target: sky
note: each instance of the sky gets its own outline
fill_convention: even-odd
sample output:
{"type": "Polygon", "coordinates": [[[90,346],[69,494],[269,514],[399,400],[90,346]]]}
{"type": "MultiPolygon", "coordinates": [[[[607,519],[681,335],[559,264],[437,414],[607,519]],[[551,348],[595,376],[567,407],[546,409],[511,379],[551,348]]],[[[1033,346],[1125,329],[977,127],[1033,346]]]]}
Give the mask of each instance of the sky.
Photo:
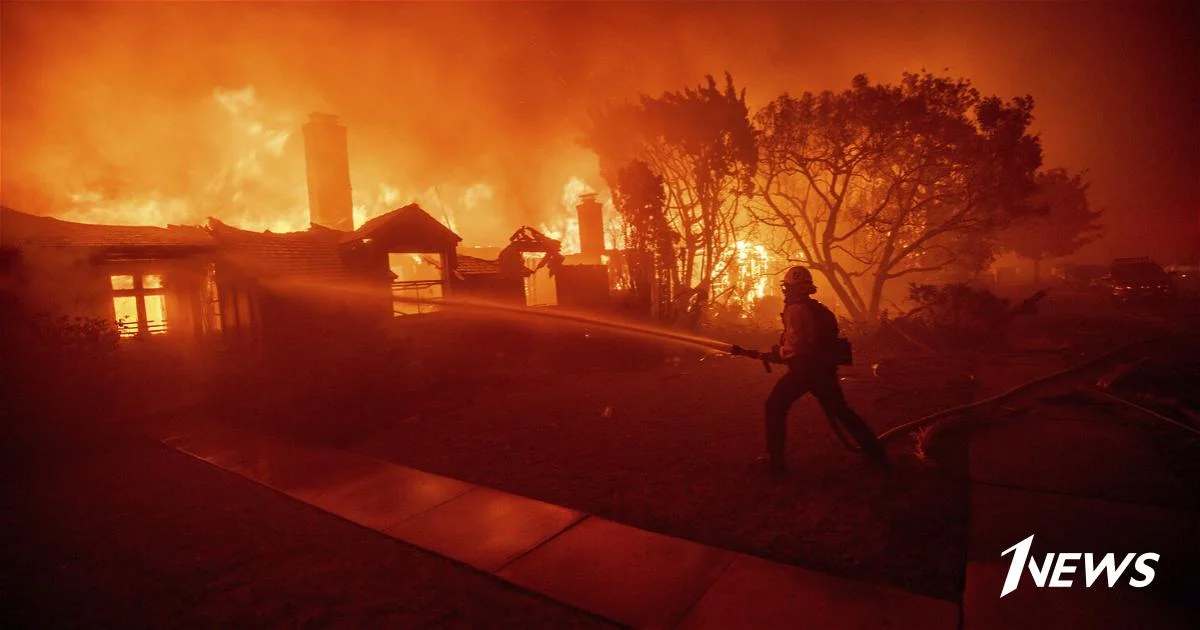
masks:
{"type": "Polygon", "coordinates": [[[352,180],[360,219],[414,200],[452,223],[470,245],[502,242],[519,224],[552,224],[566,215],[564,193],[586,185],[605,194],[594,156],[577,143],[589,112],[609,102],[696,85],[707,74],[730,72],[755,108],[782,94],[845,88],[859,72],[884,83],[921,68],[970,79],[985,95],[1032,95],[1047,166],[1088,171],[1093,208],[1103,209],[1107,237],[1080,253],[1083,260],[1151,254],[1168,263],[1194,253],[1200,240],[1200,71],[1196,10],[1187,3],[1016,2],[1012,3],[507,3],[503,4],[107,2],[3,4],[0,15],[0,200],[23,211],[87,220],[200,222],[210,215],[258,229],[285,228],[306,222],[302,146],[297,128],[311,111],[334,112],[349,129],[352,180]]]}

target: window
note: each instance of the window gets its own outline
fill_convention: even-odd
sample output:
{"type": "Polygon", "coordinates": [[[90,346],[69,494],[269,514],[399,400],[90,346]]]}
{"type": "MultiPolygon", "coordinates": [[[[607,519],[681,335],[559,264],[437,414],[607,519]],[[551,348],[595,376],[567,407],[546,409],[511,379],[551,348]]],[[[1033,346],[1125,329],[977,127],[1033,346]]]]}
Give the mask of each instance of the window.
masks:
{"type": "Polygon", "coordinates": [[[222,316],[220,300],[220,291],[217,281],[215,264],[210,263],[206,269],[205,278],[205,294],[203,306],[205,321],[205,332],[220,333],[222,329],[222,316]]]}
{"type": "Polygon", "coordinates": [[[443,259],[440,254],[426,253],[389,253],[389,268],[395,276],[392,285],[392,294],[394,298],[400,298],[393,301],[393,312],[394,316],[431,313],[439,309],[438,305],[425,302],[439,300],[443,297],[443,259]]]}
{"type": "Polygon", "coordinates": [[[117,323],[119,332],[122,337],[163,334],[167,332],[166,295],[161,274],[131,274],[129,275],[112,275],[110,279],[113,295],[114,318],[117,323]]]}

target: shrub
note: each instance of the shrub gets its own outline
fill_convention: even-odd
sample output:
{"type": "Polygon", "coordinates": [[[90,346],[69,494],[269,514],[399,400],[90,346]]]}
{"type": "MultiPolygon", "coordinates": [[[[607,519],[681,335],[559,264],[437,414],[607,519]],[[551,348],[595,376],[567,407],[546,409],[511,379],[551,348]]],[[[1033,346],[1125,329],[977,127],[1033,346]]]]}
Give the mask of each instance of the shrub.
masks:
{"type": "Polygon", "coordinates": [[[5,396],[39,416],[93,411],[101,408],[110,401],[112,384],[114,380],[119,336],[114,323],[100,318],[57,316],[44,313],[32,314],[10,312],[5,315],[4,368],[5,396]]]}
{"type": "Polygon", "coordinates": [[[950,349],[973,349],[991,346],[999,342],[1004,336],[1012,319],[1012,314],[1008,300],[996,296],[986,289],[973,287],[964,283],[940,285],[917,284],[912,283],[909,292],[909,300],[917,304],[916,308],[891,323],[904,332],[918,336],[932,346],[950,349]]]}

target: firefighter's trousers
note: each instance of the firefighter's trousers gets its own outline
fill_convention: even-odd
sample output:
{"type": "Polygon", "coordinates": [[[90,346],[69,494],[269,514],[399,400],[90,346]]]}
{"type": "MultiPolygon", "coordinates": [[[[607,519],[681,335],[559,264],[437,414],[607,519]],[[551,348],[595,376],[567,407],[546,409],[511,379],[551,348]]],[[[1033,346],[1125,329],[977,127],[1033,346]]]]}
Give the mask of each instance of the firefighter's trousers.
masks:
{"type": "Polygon", "coordinates": [[[849,406],[842,391],[838,380],[836,366],[816,368],[801,368],[793,367],[779,379],[767,399],[765,405],[766,431],[766,442],[768,455],[774,464],[782,465],[785,460],[786,430],[787,416],[794,402],[811,391],[824,412],[832,420],[840,423],[860,446],[864,455],[881,461],[884,457],[883,447],[869,427],[849,406]]]}

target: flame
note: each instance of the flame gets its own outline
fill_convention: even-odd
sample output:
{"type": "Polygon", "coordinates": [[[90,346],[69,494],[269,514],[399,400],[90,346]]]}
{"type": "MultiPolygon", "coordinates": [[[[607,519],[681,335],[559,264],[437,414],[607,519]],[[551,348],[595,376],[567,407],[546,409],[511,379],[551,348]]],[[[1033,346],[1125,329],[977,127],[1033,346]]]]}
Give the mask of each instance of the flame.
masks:
{"type": "Polygon", "coordinates": [[[406,190],[388,183],[380,182],[370,193],[353,192],[353,213],[355,226],[360,226],[370,219],[411,203],[416,203],[451,230],[458,232],[456,217],[461,214],[473,214],[486,211],[486,207],[493,198],[493,192],[491,186],[484,182],[478,182],[464,189],[460,195],[447,199],[438,186],[432,186],[419,191],[406,190]]]}
{"type": "MultiPolygon", "coordinates": [[[[309,226],[307,190],[303,164],[299,157],[289,162],[286,155],[289,142],[298,141],[299,117],[287,112],[268,111],[253,85],[237,89],[214,89],[209,96],[227,133],[219,139],[226,148],[226,156],[220,167],[194,197],[171,196],[155,191],[139,195],[116,196],[95,190],[78,190],[68,194],[69,206],[56,215],[66,220],[119,225],[158,225],[198,223],[201,217],[212,216],[240,228],[255,231],[287,232],[306,230],[309,226]]],[[[478,182],[466,188],[457,199],[446,203],[436,186],[413,192],[385,181],[354,189],[352,196],[352,209],[355,225],[415,201],[456,231],[455,212],[473,213],[492,200],[492,189],[487,183],[478,182]]]]}
{"type": "Polygon", "coordinates": [[[579,226],[577,216],[561,216],[550,221],[541,223],[538,228],[545,235],[561,242],[561,253],[565,255],[571,255],[580,253],[579,226]]]}
{"type": "Polygon", "coordinates": [[[570,212],[574,212],[582,196],[586,194],[594,194],[595,192],[585,181],[578,177],[572,175],[564,186],[562,197],[562,205],[570,212]]]}
{"type": "Polygon", "coordinates": [[[742,308],[741,318],[750,317],[753,306],[765,297],[775,294],[773,279],[775,273],[783,262],[764,245],[751,240],[738,240],[727,250],[722,258],[730,261],[725,273],[714,281],[714,288],[719,292],[732,291],[730,302],[742,308]]]}
{"type": "Polygon", "coordinates": [[[78,222],[123,225],[154,225],[163,226],[189,222],[194,215],[191,205],[182,199],[164,196],[156,191],[142,197],[113,199],[106,198],[102,193],[92,190],[83,190],[67,193],[68,208],[58,214],[59,218],[78,222]]]}
{"type": "Polygon", "coordinates": [[[547,222],[541,223],[537,228],[544,234],[561,242],[563,254],[568,255],[577,254],[581,252],[577,207],[582,196],[596,193],[583,179],[572,175],[564,185],[561,197],[561,207],[556,217],[547,222]]]}
{"type": "Polygon", "coordinates": [[[402,193],[400,189],[387,183],[381,182],[372,190],[368,188],[366,192],[356,188],[352,192],[352,208],[353,222],[356,227],[360,226],[370,219],[405,205],[411,197],[402,193]]]}
{"type": "MultiPolygon", "coordinates": [[[[250,231],[292,232],[309,229],[309,216],[306,180],[301,156],[288,156],[288,145],[299,140],[300,117],[289,112],[271,111],[262,103],[253,85],[237,89],[216,88],[210,93],[210,103],[219,115],[220,144],[225,147],[225,157],[213,176],[205,181],[196,195],[187,197],[167,195],[157,191],[136,195],[115,195],[87,189],[68,193],[68,207],[57,214],[60,218],[80,222],[125,225],[195,224],[208,215],[250,231]]],[[[442,205],[434,188],[415,193],[384,181],[352,192],[352,209],[356,226],[375,216],[415,201],[435,214],[442,205]]],[[[467,189],[460,205],[468,209],[490,197],[490,188],[484,183],[467,189]]],[[[448,208],[444,216],[451,229],[455,229],[448,208]]]]}
{"type": "Polygon", "coordinates": [[[308,228],[307,188],[303,175],[289,171],[281,161],[285,148],[294,135],[300,122],[299,117],[291,113],[270,110],[259,100],[257,90],[251,85],[237,90],[215,88],[210,98],[226,116],[228,135],[223,139],[228,148],[226,160],[217,174],[205,188],[204,201],[210,208],[206,213],[228,221],[245,229],[281,232],[301,230],[308,228]]]}
{"type": "Polygon", "coordinates": [[[752,300],[756,301],[766,296],[770,287],[770,273],[772,265],[772,255],[762,244],[745,241],[736,241],[736,262],[739,278],[749,278],[748,294],[752,300]]]}
{"type": "Polygon", "coordinates": [[[119,195],[92,189],[76,190],[67,194],[68,206],[57,215],[65,220],[120,225],[165,225],[196,223],[199,217],[213,216],[245,229],[283,232],[308,228],[307,191],[302,173],[297,177],[280,176],[279,162],[297,127],[295,117],[267,112],[252,85],[238,89],[215,88],[209,96],[223,122],[213,133],[227,132],[220,139],[227,152],[220,167],[202,186],[200,194],[190,197],[168,195],[156,190],[140,194],[119,195]]]}
{"type": "MultiPolygon", "coordinates": [[[[209,215],[233,226],[253,231],[291,232],[309,229],[308,195],[300,128],[306,115],[298,108],[268,104],[254,85],[239,87],[218,87],[205,94],[200,104],[211,119],[211,128],[204,131],[219,149],[215,168],[206,167],[198,180],[187,182],[184,190],[156,186],[156,182],[137,182],[138,190],[113,190],[99,186],[71,188],[55,215],[66,220],[100,224],[139,225],[200,224],[209,215]]],[[[518,224],[505,217],[506,206],[491,182],[471,179],[421,186],[383,177],[369,158],[359,162],[352,152],[351,163],[353,222],[358,227],[370,219],[413,202],[458,234],[465,227],[468,244],[500,245],[518,224]]],[[[543,231],[563,242],[565,254],[579,252],[578,227],[575,208],[581,196],[594,191],[582,177],[572,176],[564,183],[552,219],[540,225],[543,231]]],[[[612,242],[617,242],[619,230],[610,226],[606,217],[606,231],[612,242]]],[[[615,215],[606,204],[606,216],[615,215]]]]}
{"type": "Polygon", "coordinates": [[[602,213],[604,224],[604,228],[606,245],[606,249],[615,250],[626,248],[624,223],[610,198],[602,203],[602,213]]]}

